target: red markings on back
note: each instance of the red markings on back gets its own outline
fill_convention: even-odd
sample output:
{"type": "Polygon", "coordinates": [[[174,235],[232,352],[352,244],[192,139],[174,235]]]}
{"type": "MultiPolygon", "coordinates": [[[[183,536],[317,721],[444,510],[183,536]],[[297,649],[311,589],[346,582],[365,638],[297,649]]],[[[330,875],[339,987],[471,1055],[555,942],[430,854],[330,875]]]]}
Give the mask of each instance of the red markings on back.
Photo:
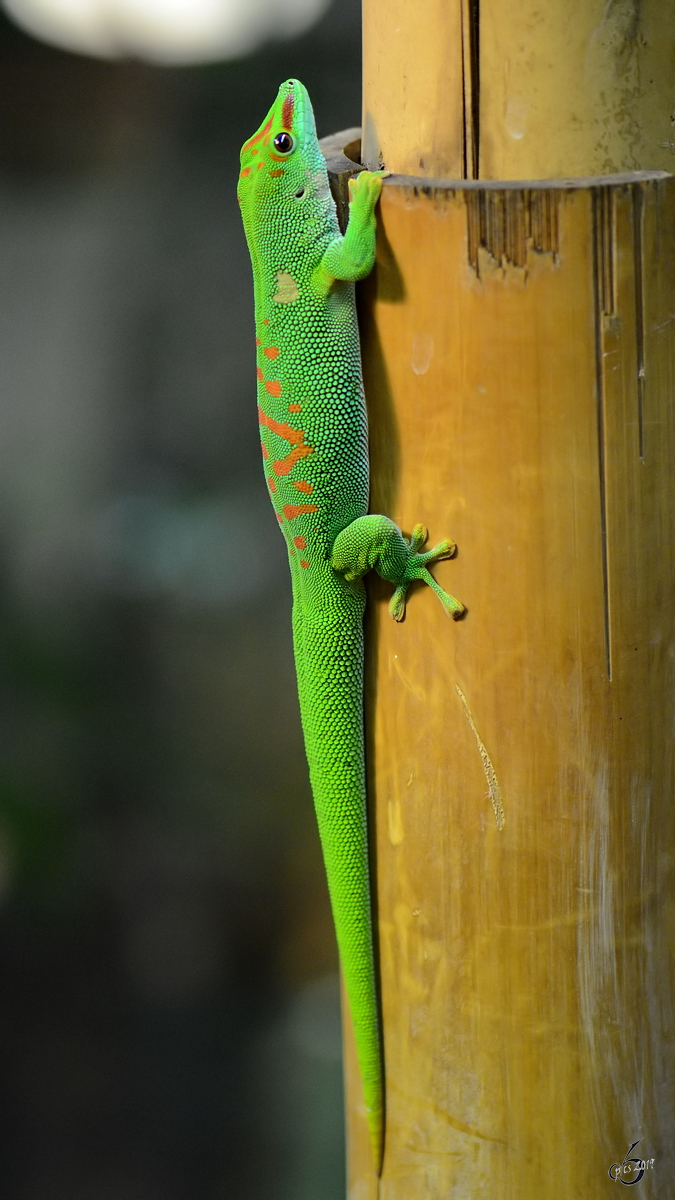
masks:
{"type": "Polygon", "coordinates": [[[280,382],[275,380],[265,382],[265,389],[272,397],[278,398],[281,394],[282,390],[282,386],[280,382]]]}
{"type": "Polygon", "coordinates": [[[292,129],[292,125],[295,99],[294,95],[291,91],[285,98],[283,104],[281,118],[283,126],[290,132],[292,129]]]}
{"type": "Polygon", "coordinates": [[[313,452],[314,448],[308,445],[302,445],[293,448],[287,456],[283,459],[275,460],[273,464],[274,473],[278,476],[288,476],[297,462],[313,452]]]}
{"type": "Polygon", "coordinates": [[[303,560],[301,558],[300,563],[301,567],[306,568],[308,568],[310,565],[309,561],[303,560]]]}
{"type": "Polygon", "coordinates": [[[283,509],[284,516],[290,521],[304,514],[318,511],[318,505],[302,504],[304,505],[285,505],[283,509]]]}
{"type": "Polygon", "coordinates": [[[256,345],[259,346],[262,344],[261,339],[257,337],[256,338],[256,345]]]}
{"type": "Polygon", "coordinates": [[[279,177],[284,175],[284,169],[276,169],[274,170],[270,170],[269,173],[270,177],[279,177]]]}
{"type": "Polygon", "coordinates": [[[279,347],[271,346],[264,349],[264,355],[269,359],[275,359],[279,356],[280,352],[279,347]]]}
{"type": "Polygon", "coordinates": [[[240,173],[240,177],[245,177],[249,175],[250,173],[251,168],[249,167],[245,167],[240,173]]]}
{"type": "Polygon", "coordinates": [[[295,546],[299,549],[306,549],[306,540],[305,536],[296,536],[293,540],[295,546]]]}
{"type": "Polygon", "coordinates": [[[296,429],[287,423],[281,423],[270,417],[258,406],[260,424],[270,429],[293,447],[289,454],[283,459],[276,460],[273,465],[274,473],[278,476],[285,476],[289,474],[297,462],[314,452],[314,447],[305,443],[305,435],[303,430],[296,429]]]}
{"type": "MultiPolygon", "coordinates": [[[[286,423],[282,423],[269,416],[258,405],[259,420],[260,424],[268,428],[279,436],[293,446],[299,447],[304,445],[304,431],[295,428],[286,423]]],[[[314,448],[305,447],[312,453],[314,448]]]]}
{"type": "Polygon", "coordinates": [[[307,494],[311,494],[314,490],[313,485],[307,481],[301,481],[293,481],[293,484],[297,490],[303,493],[307,494]]]}
{"type": "Polygon", "coordinates": [[[283,519],[281,515],[275,511],[275,515],[279,523],[281,524],[283,523],[283,519]]]}
{"type": "Polygon", "coordinates": [[[256,373],[257,377],[259,381],[263,381],[263,373],[261,368],[257,366],[256,373]]]}
{"type": "Polygon", "coordinates": [[[262,452],[262,456],[264,460],[268,459],[269,457],[269,452],[264,444],[265,443],[261,443],[262,452]]]}
{"type": "Polygon", "coordinates": [[[268,320],[267,318],[263,320],[263,325],[265,325],[265,326],[269,324],[269,318],[268,320]]]}
{"type": "Polygon", "coordinates": [[[268,486],[271,493],[276,493],[277,487],[276,481],[272,478],[268,476],[268,486]]]}
{"type": "Polygon", "coordinates": [[[297,403],[295,404],[289,404],[288,409],[289,413],[296,413],[302,411],[302,405],[297,403]]]}

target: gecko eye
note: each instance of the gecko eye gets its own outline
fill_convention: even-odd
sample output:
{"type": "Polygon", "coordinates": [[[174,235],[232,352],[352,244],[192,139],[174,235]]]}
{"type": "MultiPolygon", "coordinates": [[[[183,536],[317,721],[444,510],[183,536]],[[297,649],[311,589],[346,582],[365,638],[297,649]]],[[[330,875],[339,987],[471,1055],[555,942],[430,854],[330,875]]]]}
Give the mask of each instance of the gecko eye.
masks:
{"type": "Polygon", "coordinates": [[[294,147],[294,139],[285,131],[278,134],[274,139],[273,144],[278,153],[286,155],[290,153],[294,147]]]}
{"type": "Polygon", "coordinates": [[[302,188],[298,190],[295,194],[295,198],[300,199],[304,197],[305,193],[305,189],[303,186],[302,188]]]}

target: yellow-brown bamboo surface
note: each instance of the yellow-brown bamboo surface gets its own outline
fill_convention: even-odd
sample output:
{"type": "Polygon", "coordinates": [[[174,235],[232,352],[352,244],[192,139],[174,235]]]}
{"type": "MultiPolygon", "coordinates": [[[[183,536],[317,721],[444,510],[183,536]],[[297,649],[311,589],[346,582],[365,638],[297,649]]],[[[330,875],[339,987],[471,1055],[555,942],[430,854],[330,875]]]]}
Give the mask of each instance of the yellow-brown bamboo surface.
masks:
{"type": "Polygon", "coordinates": [[[373,168],[381,157],[391,171],[421,176],[495,180],[576,176],[642,169],[675,169],[673,65],[675,58],[675,4],[668,0],[481,0],[363,0],[363,86],[364,163],[373,168]]]}
{"type": "Polygon", "coordinates": [[[377,263],[360,296],[365,381],[371,431],[372,511],[387,513],[409,534],[417,521],[428,525],[431,542],[451,535],[459,555],[433,569],[437,579],[468,607],[464,620],[453,624],[428,587],[412,591],[404,624],[390,620],[387,585],[372,582],[367,630],[366,726],[386,1075],[386,1149],[380,1192],[372,1169],[359,1082],[347,1029],[348,1200],[600,1200],[622,1188],[608,1174],[639,1138],[635,1154],[649,1163],[635,1193],[649,1200],[675,1196],[675,895],[675,563],[675,178],[647,174],[545,185],[415,187],[401,180],[386,180],[379,211],[377,263]]]}

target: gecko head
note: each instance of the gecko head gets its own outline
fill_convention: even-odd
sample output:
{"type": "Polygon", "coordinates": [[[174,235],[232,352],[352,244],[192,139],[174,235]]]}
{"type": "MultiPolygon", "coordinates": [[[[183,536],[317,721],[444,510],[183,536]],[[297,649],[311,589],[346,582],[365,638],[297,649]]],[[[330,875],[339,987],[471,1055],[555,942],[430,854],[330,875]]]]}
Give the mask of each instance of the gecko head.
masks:
{"type": "Polygon", "coordinates": [[[325,167],[318,143],[313,110],[306,88],[297,79],[290,79],[281,84],[275,101],[258,130],[242,147],[238,195],[245,223],[263,211],[268,201],[278,197],[293,208],[319,187],[323,181],[317,177],[325,174],[325,167]]]}

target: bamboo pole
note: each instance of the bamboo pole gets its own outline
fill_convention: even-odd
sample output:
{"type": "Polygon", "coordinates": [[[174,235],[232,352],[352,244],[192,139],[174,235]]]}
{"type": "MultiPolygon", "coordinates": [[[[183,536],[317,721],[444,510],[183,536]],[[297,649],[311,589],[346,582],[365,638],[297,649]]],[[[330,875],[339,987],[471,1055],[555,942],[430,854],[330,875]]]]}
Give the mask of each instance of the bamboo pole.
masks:
{"type": "Polygon", "coordinates": [[[672,170],[675,157],[673,66],[675,59],[675,5],[666,0],[526,0],[417,0],[363,0],[364,162],[372,168],[381,160],[394,172],[428,177],[475,178],[490,180],[582,176],[650,168],[672,170]]]}
{"type": "MultiPolygon", "coordinates": [[[[635,1153],[648,1163],[637,1190],[647,1200],[668,1196],[675,1167],[674,871],[675,499],[675,179],[655,169],[671,161],[663,102],[675,27],[669,5],[589,2],[541,5],[491,3],[414,7],[425,31],[411,35],[406,6],[365,0],[365,152],[417,177],[386,179],[379,214],[377,267],[360,294],[365,383],[371,428],[372,510],[388,513],[408,532],[421,520],[434,540],[449,535],[458,541],[459,557],[434,569],[440,582],[468,606],[466,619],[453,625],[427,588],[414,593],[402,627],[387,617],[385,585],[370,585],[366,711],[386,1074],[386,1146],[382,1180],[373,1175],[348,1020],[345,1027],[350,1200],[434,1200],[488,1196],[493,1200],[600,1200],[613,1185],[608,1172],[639,1138],[635,1153]],[[519,138],[503,116],[516,94],[530,106],[519,138]],[[612,169],[617,175],[553,179],[612,169]],[[662,17],[661,44],[649,33],[662,17]],[[439,94],[452,99],[433,117],[439,94]],[[452,64],[472,65],[468,80],[452,64]],[[444,55],[450,64],[440,92],[444,55]]],[[[336,188],[357,167],[337,155],[331,165],[336,188]]]]}

